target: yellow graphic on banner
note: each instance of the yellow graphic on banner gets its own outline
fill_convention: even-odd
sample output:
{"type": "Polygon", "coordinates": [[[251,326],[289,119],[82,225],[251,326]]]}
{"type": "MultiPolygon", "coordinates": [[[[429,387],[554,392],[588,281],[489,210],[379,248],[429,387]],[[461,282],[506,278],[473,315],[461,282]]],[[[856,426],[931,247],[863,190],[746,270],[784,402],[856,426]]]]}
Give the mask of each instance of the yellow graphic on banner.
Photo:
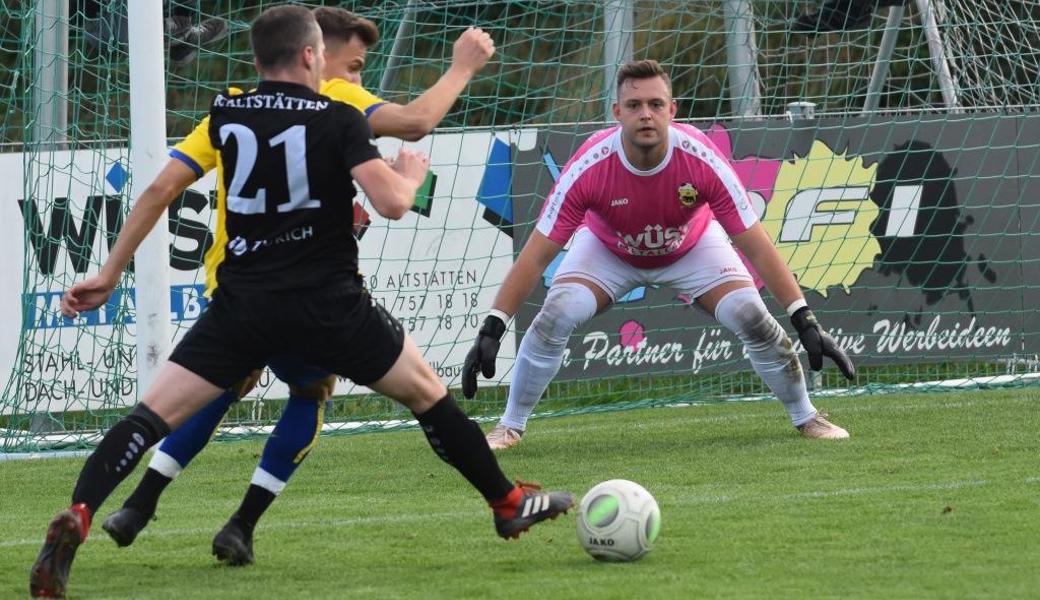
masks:
{"type": "Polygon", "coordinates": [[[803,288],[812,289],[825,296],[831,286],[841,286],[846,293],[863,271],[872,267],[881,250],[879,242],[871,233],[870,226],[879,216],[879,209],[869,196],[876,174],[877,164],[865,168],[863,158],[846,159],[847,154],[837,155],[825,144],[817,140],[813,144],[808,155],[782,162],[762,223],[803,288]]]}

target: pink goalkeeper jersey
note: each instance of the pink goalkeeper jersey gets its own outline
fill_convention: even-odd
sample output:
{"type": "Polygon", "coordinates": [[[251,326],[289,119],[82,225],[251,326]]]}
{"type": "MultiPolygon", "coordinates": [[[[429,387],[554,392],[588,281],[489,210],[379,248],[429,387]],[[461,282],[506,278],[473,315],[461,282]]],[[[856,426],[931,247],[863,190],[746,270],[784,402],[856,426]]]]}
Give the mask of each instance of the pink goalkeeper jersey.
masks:
{"type": "Polygon", "coordinates": [[[587,226],[602,243],[625,262],[639,268],[658,268],[675,262],[695,245],[712,219],[718,220],[730,236],[744,232],[758,220],[744,187],[722,153],[703,133],[690,125],[671,123],[669,133],[669,147],[663,162],[649,171],[640,171],[630,164],[622,149],[620,126],[598,132],[589,138],[566,165],[543,207],[536,229],[555,242],[565,244],[580,226],[587,226]]]}

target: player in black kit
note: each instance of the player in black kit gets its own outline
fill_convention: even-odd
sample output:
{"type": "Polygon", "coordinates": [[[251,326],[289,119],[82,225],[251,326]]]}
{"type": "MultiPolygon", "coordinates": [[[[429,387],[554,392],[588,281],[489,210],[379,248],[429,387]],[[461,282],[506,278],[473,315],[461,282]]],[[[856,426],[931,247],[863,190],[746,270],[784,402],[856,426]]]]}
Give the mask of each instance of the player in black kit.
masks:
{"type": "MultiPolygon", "coordinates": [[[[72,506],[54,516],[29,578],[33,597],[63,597],[75,552],[89,531],[91,517],[114,489],[135,468],[144,452],[195,412],[252,371],[268,363],[294,363],[342,375],[400,402],[412,410],[435,452],[477,488],[491,506],[498,535],[514,538],[532,525],[568,510],[574,498],[566,492],[544,492],[531,484],[512,484],[502,473],[477,424],[466,417],[399,323],[366,293],[357,272],[357,246],[351,233],[354,187],[342,177],[347,172],[361,185],[377,213],[395,220],[408,211],[429,167],[427,157],[404,148],[390,164],[379,156],[365,118],[358,110],[317,94],[323,62],[322,34],[310,10],[289,5],[267,9],[253,24],[251,32],[256,67],[263,79],[255,91],[240,95],[218,94],[210,110],[210,136],[224,166],[226,255],[217,272],[218,287],[206,311],[183,338],[133,411],[110,429],[82,469],[72,496],[72,506]]],[[[61,310],[70,317],[106,302],[138,245],[173,199],[165,168],[136,202],[101,272],[66,291],[61,310]]],[[[293,384],[293,369],[283,369],[278,378],[293,384]]]]}

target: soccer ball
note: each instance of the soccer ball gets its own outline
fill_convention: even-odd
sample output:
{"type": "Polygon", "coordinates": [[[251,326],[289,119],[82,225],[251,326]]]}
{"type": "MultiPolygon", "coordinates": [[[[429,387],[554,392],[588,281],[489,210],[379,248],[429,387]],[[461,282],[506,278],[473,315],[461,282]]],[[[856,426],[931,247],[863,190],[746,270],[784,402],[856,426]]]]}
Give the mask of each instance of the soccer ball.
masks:
{"type": "Polygon", "coordinates": [[[640,485],[628,480],[616,479],[602,482],[593,487],[581,500],[577,516],[577,531],[579,542],[588,553],[598,560],[614,562],[628,562],[637,560],[651,550],[660,529],[660,512],[656,501],[650,493],[640,485]]]}

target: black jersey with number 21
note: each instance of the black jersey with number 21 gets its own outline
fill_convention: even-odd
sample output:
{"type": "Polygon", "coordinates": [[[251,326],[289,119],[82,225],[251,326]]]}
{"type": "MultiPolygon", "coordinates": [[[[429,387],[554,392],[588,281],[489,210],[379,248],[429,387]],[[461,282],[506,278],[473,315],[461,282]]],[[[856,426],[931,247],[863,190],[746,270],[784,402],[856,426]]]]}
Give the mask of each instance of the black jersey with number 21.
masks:
{"type": "Polygon", "coordinates": [[[210,112],[209,136],[223,164],[223,181],[219,183],[225,188],[224,224],[228,241],[224,259],[216,273],[220,288],[261,291],[302,290],[356,283],[357,247],[352,231],[354,185],[349,170],[362,163],[380,157],[367,122],[361,112],[295,83],[262,81],[255,91],[238,95],[220,94],[215,97],[210,112]]]}

